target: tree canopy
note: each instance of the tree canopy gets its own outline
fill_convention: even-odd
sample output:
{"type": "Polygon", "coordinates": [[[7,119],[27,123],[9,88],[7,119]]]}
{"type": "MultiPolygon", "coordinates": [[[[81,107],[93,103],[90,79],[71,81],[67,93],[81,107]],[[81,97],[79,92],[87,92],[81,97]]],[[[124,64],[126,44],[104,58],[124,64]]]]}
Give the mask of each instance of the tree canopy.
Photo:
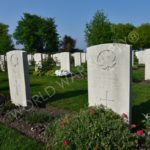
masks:
{"type": "Polygon", "coordinates": [[[86,24],[85,33],[85,39],[88,46],[90,46],[98,44],[108,43],[112,42],[112,37],[113,35],[111,27],[111,23],[110,22],[102,11],[97,11],[93,18],[90,22],[86,24]]]}
{"type": "Polygon", "coordinates": [[[8,28],[9,26],[5,24],[1,23],[0,24],[0,54],[4,54],[8,51],[13,49],[14,48],[13,43],[11,37],[12,36],[8,34],[8,28]]]}
{"type": "Polygon", "coordinates": [[[75,50],[76,40],[74,39],[70,36],[65,35],[63,38],[63,40],[61,42],[61,51],[68,52],[73,52],[74,48],[75,50]]]}
{"type": "Polygon", "coordinates": [[[13,37],[17,40],[17,44],[22,44],[27,51],[30,52],[53,52],[58,51],[59,41],[59,36],[57,32],[55,22],[53,18],[43,18],[39,16],[30,14],[28,13],[24,13],[24,15],[18,23],[18,24],[13,35],[15,36],[13,37]]]}

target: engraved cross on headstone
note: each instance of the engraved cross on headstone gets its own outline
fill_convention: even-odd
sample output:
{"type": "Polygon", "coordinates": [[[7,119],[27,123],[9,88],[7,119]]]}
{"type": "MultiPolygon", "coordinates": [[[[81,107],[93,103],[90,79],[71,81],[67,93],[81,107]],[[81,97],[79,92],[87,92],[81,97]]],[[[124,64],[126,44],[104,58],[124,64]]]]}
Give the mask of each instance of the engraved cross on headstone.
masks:
{"type": "Polygon", "coordinates": [[[106,98],[100,98],[100,101],[105,101],[106,103],[106,108],[108,105],[108,101],[113,101],[111,102],[115,101],[113,100],[108,99],[108,91],[106,91],[106,98]]]}

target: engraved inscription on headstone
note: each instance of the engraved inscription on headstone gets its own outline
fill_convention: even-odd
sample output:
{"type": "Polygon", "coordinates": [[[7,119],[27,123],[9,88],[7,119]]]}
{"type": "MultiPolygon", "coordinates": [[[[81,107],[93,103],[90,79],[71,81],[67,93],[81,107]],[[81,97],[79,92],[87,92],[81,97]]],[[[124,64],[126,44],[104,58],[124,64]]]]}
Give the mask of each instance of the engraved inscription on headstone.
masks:
{"type": "Polygon", "coordinates": [[[129,45],[125,44],[113,43],[115,44],[103,44],[90,47],[87,50],[87,55],[88,77],[88,96],[89,106],[97,106],[102,104],[107,107],[120,114],[125,113],[129,116],[129,121],[130,119],[130,95],[131,83],[130,85],[131,79],[130,77],[132,60],[131,53],[131,48],[129,45]]]}
{"type": "Polygon", "coordinates": [[[15,50],[7,53],[7,63],[8,71],[9,83],[11,99],[12,103],[13,103],[18,106],[27,106],[27,101],[30,100],[30,89],[29,85],[28,68],[27,55],[25,51],[15,50]]]}

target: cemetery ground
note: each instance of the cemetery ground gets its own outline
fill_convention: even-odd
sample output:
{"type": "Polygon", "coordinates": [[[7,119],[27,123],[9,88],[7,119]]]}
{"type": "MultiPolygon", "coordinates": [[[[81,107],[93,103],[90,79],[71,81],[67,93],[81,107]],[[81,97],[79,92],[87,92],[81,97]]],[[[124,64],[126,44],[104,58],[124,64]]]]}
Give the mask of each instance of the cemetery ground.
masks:
{"type": "MultiPolygon", "coordinates": [[[[35,105],[38,107],[33,109],[29,108],[27,112],[24,113],[24,110],[21,110],[21,113],[17,112],[13,113],[15,114],[14,119],[11,114],[11,120],[3,119],[3,112],[9,111],[12,112],[15,110],[15,107],[11,105],[7,100],[5,103],[5,108],[1,107],[0,126],[0,149],[5,149],[9,150],[18,149],[46,149],[46,145],[47,141],[45,140],[46,132],[46,128],[48,124],[53,121],[57,118],[64,116],[66,114],[70,114],[78,112],[82,109],[88,107],[88,97],[87,82],[86,78],[80,78],[79,75],[75,78],[60,78],[52,76],[51,77],[45,76],[38,76],[32,75],[31,70],[30,75],[30,80],[31,94],[33,99],[38,101],[35,105]],[[41,97],[40,100],[43,103],[40,103],[37,97],[41,97]],[[17,116],[17,122],[15,120],[17,116]]],[[[138,126],[142,126],[142,121],[143,117],[142,114],[150,113],[150,108],[149,110],[150,102],[150,81],[144,81],[144,66],[140,65],[138,67],[134,67],[133,70],[132,96],[132,101],[133,105],[132,110],[132,117],[133,123],[137,124],[138,126]]],[[[8,78],[6,73],[0,72],[0,98],[9,100],[9,91],[8,78]]]]}

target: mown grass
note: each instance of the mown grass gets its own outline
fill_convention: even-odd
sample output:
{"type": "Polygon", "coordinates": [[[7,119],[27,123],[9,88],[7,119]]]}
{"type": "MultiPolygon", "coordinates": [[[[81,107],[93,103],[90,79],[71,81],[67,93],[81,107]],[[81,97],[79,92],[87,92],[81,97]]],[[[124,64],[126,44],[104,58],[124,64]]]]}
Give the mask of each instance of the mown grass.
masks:
{"type": "Polygon", "coordinates": [[[42,144],[38,143],[38,142],[23,135],[22,135],[15,130],[7,127],[2,124],[0,124],[0,150],[44,150],[45,148],[46,147],[42,144]]]}
{"type": "MultiPolygon", "coordinates": [[[[87,80],[77,80],[69,78],[64,78],[41,76],[35,76],[30,73],[30,80],[31,94],[33,99],[36,100],[44,100],[44,104],[48,107],[49,106],[53,106],[58,108],[70,110],[74,111],[78,111],[83,108],[88,106],[88,95],[87,84],[87,80]]],[[[150,113],[150,83],[146,82],[142,82],[144,81],[144,69],[143,67],[139,67],[133,70],[132,96],[133,116],[133,123],[140,124],[142,119],[143,119],[142,114],[143,113],[150,113]]],[[[9,94],[8,78],[6,73],[4,73],[0,72],[0,94],[9,94]]],[[[12,143],[10,144],[14,145],[16,144],[12,136],[8,137],[12,143]]],[[[2,145],[7,145],[7,141],[3,141],[2,145]]],[[[19,134],[15,132],[14,134],[17,134],[18,137],[15,139],[20,139],[19,134]]],[[[32,123],[32,116],[28,118],[32,123]]],[[[26,140],[26,144],[29,145],[31,143],[26,140]]],[[[1,130],[0,133],[3,132],[2,135],[3,133],[8,131],[3,131],[1,130]]],[[[5,128],[2,125],[1,128],[5,128]]],[[[9,130],[8,127],[7,130],[9,130]]],[[[39,119],[35,120],[36,121],[39,119]]]]}

